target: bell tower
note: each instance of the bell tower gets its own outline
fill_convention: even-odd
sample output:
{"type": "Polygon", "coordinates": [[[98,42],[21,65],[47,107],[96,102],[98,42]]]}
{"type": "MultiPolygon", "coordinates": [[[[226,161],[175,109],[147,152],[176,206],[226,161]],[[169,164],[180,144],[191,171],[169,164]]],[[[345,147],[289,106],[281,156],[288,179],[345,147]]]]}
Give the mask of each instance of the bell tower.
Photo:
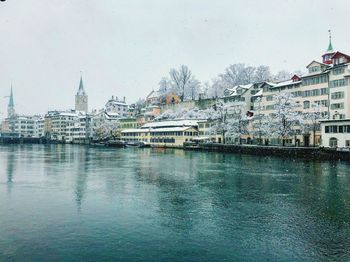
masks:
{"type": "Polygon", "coordinates": [[[82,77],[81,75],[79,87],[78,91],[75,96],[75,110],[79,111],[83,111],[87,113],[88,111],[88,96],[85,91],[83,86],[83,82],[82,77]]]}
{"type": "Polygon", "coordinates": [[[12,118],[15,117],[14,101],[13,97],[13,93],[12,86],[11,87],[11,91],[9,99],[8,108],[7,107],[8,114],[8,118],[12,118]]]}

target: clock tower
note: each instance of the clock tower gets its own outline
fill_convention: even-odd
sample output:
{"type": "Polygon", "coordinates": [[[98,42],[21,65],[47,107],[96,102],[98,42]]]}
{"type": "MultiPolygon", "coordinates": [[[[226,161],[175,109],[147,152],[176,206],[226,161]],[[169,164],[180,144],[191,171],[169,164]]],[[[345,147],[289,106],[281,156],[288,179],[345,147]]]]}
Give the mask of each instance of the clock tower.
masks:
{"type": "Polygon", "coordinates": [[[77,94],[76,92],[75,101],[75,110],[79,111],[83,111],[87,113],[88,111],[88,96],[85,91],[83,85],[83,81],[81,76],[80,81],[79,88],[77,94]]]}

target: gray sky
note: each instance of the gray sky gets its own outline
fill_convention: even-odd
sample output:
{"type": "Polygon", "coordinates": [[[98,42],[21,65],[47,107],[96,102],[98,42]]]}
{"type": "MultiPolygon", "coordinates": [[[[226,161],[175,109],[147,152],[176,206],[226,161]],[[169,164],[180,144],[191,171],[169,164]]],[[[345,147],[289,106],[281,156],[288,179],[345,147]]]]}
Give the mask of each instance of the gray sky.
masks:
{"type": "Polygon", "coordinates": [[[292,71],[304,68],[312,59],[320,59],[328,44],[328,29],[332,28],[334,49],[349,52],[350,35],[348,28],[348,12],[350,8],[350,1],[324,0],[235,1],[231,0],[35,0],[9,0],[0,3],[0,89],[1,101],[0,112],[6,114],[7,100],[2,97],[9,94],[11,82],[13,83],[16,109],[20,113],[44,113],[49,109],[66,109],[74,107],[74,96],[77,90],[81,71],[89,98],[89,108],[101,108],[111,95],[126,96],[128,102],[134,102],[140,97],[145,97],[152,89],[156,89],[160,78],[167,75],[170,68],[184,64],[188,65],[198,79],[203,82],[211,79],[223,71],[230,64],[241,62],[252,65],[268,64],[273,72],[284,69],[292,71]]]}

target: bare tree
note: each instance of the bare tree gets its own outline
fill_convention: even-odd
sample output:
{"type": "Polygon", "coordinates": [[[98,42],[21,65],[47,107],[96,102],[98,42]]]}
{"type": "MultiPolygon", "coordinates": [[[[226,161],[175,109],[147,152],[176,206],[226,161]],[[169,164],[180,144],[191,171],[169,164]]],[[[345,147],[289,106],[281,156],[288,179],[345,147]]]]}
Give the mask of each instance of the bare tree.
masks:
{"type": "Polygon", "coordinates": [[[285,70],[281,70],[283,71],[279,71],[278,73],[274,75],[273,80],[277,82],[285,81],[291,79],[291,78],[293,75],[292,73],[285,70]]]}
{"type": "Polygon", "coordinates": [[[219,75],[219,77],[224,85],[227,87],[225,88],[236,86],[234,85],[244,84],[243,79],[243,74],[245,67],[245,65],[243,64],[233,64],[226,68],[224,73],[219,75]]]}
{"type": "Polygon", "coordinates": [[[268,81],[271,79],[271,74],[270,69],[269,67],[264,65],[260,65],[260,66],[256,68],[255,73],[255,77],[254,77],[255,82],[259,82],[268,81]]]}
{"type": "Polygon", "coordinates": [[[174,87],[180,95],[180,100],[183,101],[184,101],[186,88],[188,88],[188,86],[191,80],[192,74],[191,70],[185,65],[181,65],[179,69],[171,69],[169,74],[173,85],[174,87]]]}
{"type": "Polygon", "coordinates": [[[254,82],[255,80],[255,74],[256,68],[252,66],[248,66],[244,68],[241,74],[241,84],[249,84],[254,82]]]}

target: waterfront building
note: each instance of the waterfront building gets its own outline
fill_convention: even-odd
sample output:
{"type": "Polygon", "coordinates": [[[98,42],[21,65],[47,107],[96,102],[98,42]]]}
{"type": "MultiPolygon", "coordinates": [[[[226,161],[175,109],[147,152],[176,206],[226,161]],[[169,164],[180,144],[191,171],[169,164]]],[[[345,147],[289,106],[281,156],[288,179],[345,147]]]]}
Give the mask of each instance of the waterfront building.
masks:
{"type": "Polygon", "coordinates": [[[87,113],[88,111],[88,96],[86,92],[85,91],[83,84],[82,76],[81,76],[78,90],[75,96],[75,110],[78,111],[82,111],[87,113]]]}
{"type": "Polygon", "coordinates": [[[50,139],[62,142],[75,143],[82,143],[89,139],[92,135],[91,124],[92,120],[90,115],[85,112],[81,111],[71,110],[65,111],[49,111],[45,117],[45,133],[50,139]]]}
{"type": "Polygon", "coordinates": [[[345,148],[349,149],[350,147],[350,119],[333,119],[329,120],[325,120],[321,121],[321,129],[322,141],[321,145],[325,147],[340,148],[345,148]]]}
{"type": "MultiPolygon", "coordinates": [[[[263,91],[260,102],[254,104],[253,108],[257,109],[258,105],[261,105],[261,110],[264,115],[275,115],[275,106],[273,96],[281,92],[291,92],[300,105],[298,109],[299,113],[304,115],[312,112],[313,108],[312,105],[317,104],[321,113],[320,120],[325,119],[335,119],[336,116],[341,119],[350,118],[350,85],[349,81],[350,73],[350,56],[343,53],[334,51],[330,38],[328,47],[326,51],[322,56],[322,62],[313,61],[306,66],[308,72],[301,76],[294,75],[290,80],[274,83],[267,82],[262,85],[263,91]]],[[[315,135],[307,130],[296,130],[297,135],[287,140],[292,144],[297,144],[305,146],[314,145],[320,145],[321,141],[321,130],[318,125],[315,135]]]]}
{"type": "Polygon", "coordinates": [[[170,121],[151,122],[144,125],[138,129],[126,129],[121,131],[121,139],[125,141],[138,141],[143,142],[152,146],[177,147],[182,147],[184,142],[190,141],[195,138],[199,138],[198,121],[196,120],[176,120],[170,121]]]}

